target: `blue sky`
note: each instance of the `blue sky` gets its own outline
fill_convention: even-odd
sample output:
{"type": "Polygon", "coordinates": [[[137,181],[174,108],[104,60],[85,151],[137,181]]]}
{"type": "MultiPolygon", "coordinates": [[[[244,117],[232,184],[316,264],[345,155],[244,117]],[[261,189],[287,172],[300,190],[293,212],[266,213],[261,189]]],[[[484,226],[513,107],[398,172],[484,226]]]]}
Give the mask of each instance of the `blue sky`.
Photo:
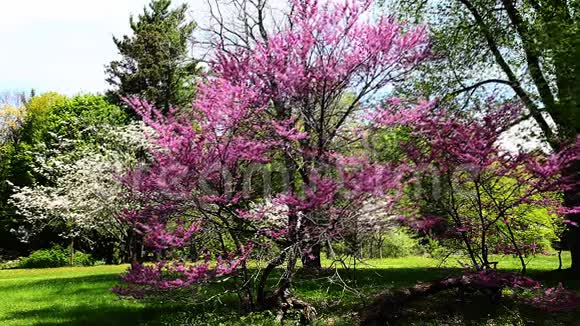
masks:
{"type": "MultiPolygon", "coordinates": [[[[103,92],[107,88],[103,67],[112,60],[118,57],[116,48],[112,40],[113,35],[121,36],[130,32],[128,21],[130,14],[139,14],[150,0],[0,0],[0,39],[2,43],[0,54],[0,93],[4,91],[27,91],[33,88],[39,93],[47,91],[55,91],[68,95],[92,92],[103,92]]],[[[189,4],[191,17],[202,24],[208,15],[204,0],[174,0],[174,4],[185,2],[189,4]]],[[[512,133],[506,133],[503,143],[516,146],[513,142],[514,134],[521,133],[515,129],[512,133]]],[[[280,3],[280,0],[272,0],[272,3],[280,3]]]]}
{"type": "MultiPolygon", "coordinates": [[[[38,92],[55,91],[70,95],[82,92],[101,92],[106,89],[104,65],[117,57],[116,47],[112,41],[113,34],[119,36],[129,33],[128,19],[130,14],[138,14],[149,1],[145,0],[0,0],[0,39],[3,45],[0,54],[0,91],[28,90],[34,87],[38,92]]],[[[202,0],[189,0],[192,15],[201,10],[202,0]]]]}

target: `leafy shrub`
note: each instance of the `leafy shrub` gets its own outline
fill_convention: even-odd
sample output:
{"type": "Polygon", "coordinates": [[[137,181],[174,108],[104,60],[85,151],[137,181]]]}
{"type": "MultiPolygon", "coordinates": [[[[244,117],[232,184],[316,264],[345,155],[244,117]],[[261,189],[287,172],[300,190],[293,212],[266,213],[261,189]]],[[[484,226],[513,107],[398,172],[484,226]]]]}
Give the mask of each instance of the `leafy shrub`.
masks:
{"type": "Polygon", "coordinates": [[[74,265],[77,266],[91,266],[95,265],[95,260],[91,254],[89,254],[81,252],[75,252],[74,261],[74,265]]]}
{"type": "MultiPolygon", "coordinates": [[[[349,241],[349,239],[332,243],[332,249],[333,253],[339,256],[343,255],[374,259],[379,258],[396,258],[414,255],[421,255],[425,254],[426,250],[408,229],[400,227],[371,235],[367,235],[362,241],[349,241]]],[[[327,257],[332,257],[331,253],[327,251],[327,257]]]]}
{"type": "Polygon", "coordinates": [[[54,247],[49,249],[43,249],[32,252],[29,256],[22,259],[20,266],[22,268],[46,268],[67,266],[69,262],[69,255],[68,251],[59,246],[54,247]]]}
{"type": "Polygon", "coordinates": [[[434,239],[428,238],[426,243],[422,245],[423,251],[431,257],[435,259],[442,259],[448,254],[449,250],[448,248],[447,248],[442,244],[438,241],[434,239]]]}
{"type": "Polygon", "coordinates": [[[419,254],[421,251],[418,241],[412,237],[410,233],[404,229],[400,228],[387,232],[384,237],[384,242],[382,246],[382,256],[388,258],[393,258],[404,257],[419,254]]]}
{"type": "MultiPolygon", "coordinates": [[[[60,246],[55,246],[49,249],[43,249],[35,251],[28,257],[22,258],[18,267],[23,268],[46,268],[70,266],[70,253],[68,249],[63,248],[60,246]]],[[[89,254],[77,251],[74,256],[74,266],[93,266],[95,263],[95,259],[89,254]]]]}

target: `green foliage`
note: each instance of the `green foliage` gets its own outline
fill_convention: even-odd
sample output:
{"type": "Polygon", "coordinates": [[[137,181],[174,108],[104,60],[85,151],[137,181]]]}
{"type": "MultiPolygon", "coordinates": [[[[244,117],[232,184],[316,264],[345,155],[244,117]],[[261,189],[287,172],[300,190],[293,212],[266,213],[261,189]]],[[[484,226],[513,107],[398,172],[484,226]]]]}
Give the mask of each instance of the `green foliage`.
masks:
{"type": "MultiPolygon", "coordinates": [[[[389,258],[397,258],[424,254],[426,249],[421,245],[413,233],[405,228],[395,228],[366,236],[358,242],[351,240],[332,243],[332,247],[334,254],[341,256],[355,256],[362,259],[389,258]]],[[[329,252],[326,256],[332,256],[329,252]]]]}
{"type": "MultiPolygon", "coordinates": [[[[125,124],[128,119],[126,115],[120,108],[107,102],[104,97],[95,95],[81,95],[71,98],[54,93],[47,93],[31,99],[27,105],[26,119],[21,129],[19,141],[5,145],[1,150],[7,153],[2,156],[0,165],[5,179],[18,186],[30,185],[34,182],[42,182],[46,180],[37,180],[34,173],[35,165],[34,153],[41,153],[49,156],[53,150],[73,149],[91,142],[91,139],[98,130],[104,126],[125,124]],[[76,140],[74,144],[67,144],[62,142],[63,138],[76,140]]],[[[1,197],[4,201],[7,197],[4,193],[1,197]]]]}
{"type": "Polygon", "coordinates": [[[26,120],[21,131],[21,141],[30,144],[40,142],[43,140],[43,135],[47,129],[46,125],[48,117],[55,106],[63,105],[69,100],[66,96],[53,92],[49,92],[32,98],[26,105],[26,120]]]}
{"type": "Polygon", "coordinates": [[[384,241],[385,240],[382,247],[383,257],[390,258],[394,258],[405,257],[413,255],[420,253],[421,249],[417,240],[413,238],[409,232],[401,228],[387,232],[384,237],[384,241]]]}
{"type": "Polygon", "coordinates": [[[102,96],[90,95],[83,95],[72,98],[69,100],[54,106],[47,116],[43,137],[65,137],[71,139],[85,139],[94,128],[103,125],[118,125],[125,124],[127,120],[126,114],[116,106],[107,102],[102,96]]]}
{"type": "Polygon", "coordinates": [[[84,252],[77,251],[76,253],[75,251],[73,262],[74,260],[74,266],[94,266],[96,262],[96,261],[92,255],[84,252]]]}
{"type": "Polygon", "coordinates": [[[427,238],[425,243],[421,246],[424,252],[429,255],[429,257],[439,260],[444,259],[448,252],[448,249],[443,246],[440,242],[434,239],[428,238],[427,238]]]}
{"type": "MultiPolygon", "coordinates": [[[[26,119],[22,127],[18,141],[11,144],[7,144],[0,150],[7,153],[0,158],[0,165],[4,179],[18,186],[30,185],[35,182],[45,183],[46,180],[38,179],[34,172],[35,168],[35,153],[41,153],[48,156],[56,149],[60,151],[73,149],[91,143],[91,139],[98,130],[104,126],[125,124],[128,118],[120,108],[107,102],[104,97],[95,95],[81,95],[71,98],[54,93],[47,93],[33,98],[28,102],[26,119]],[[64,138],[76,140],[74,144],[62,143],[64,138]]],[[[9,195],[5,190],[0,196],[1,201],[5,202],[9,195]]]]}
{"type": "Polygon", "coordinates": [[[553,148],[558,147],[552,136],[573,139],[580,131],[580,112],[577,108],[580,101],[580,84],[576,82],[580,73],[580,45],[579,41],[580,25],[576,2],[544,0],[534,1],[516,1],[465,0],[448,2],[436,0],[384,0],[385,9],[405,19],[428,25],[431,33],[433,60],[416,71],[414,78],[409,78],[397,89],[402,94],[413,97],[439,98],[461,110],[468,108],[476,109],[493,93],[496,100],[520,100],[530,111],[553,148]],[[539,111],[547,112],[558,126],[559,135],[551,135],[548,124],[539,111]]]}
{"type": "Polygon", "coordinates": [[[523,243],[528,244],[534,244],[538,246],[538,252],[548,252],[553,250],[552,243],[558,239],[558,235],[556,233],[558,227],[557,225],[561,219],[557,216],[548,212],[545,208],[537,207],[533,207],[526,212],[523,218],[524,223],[527,223],[529,227],[526,229],[521,231],[518,235],[522,240],[523,243]]]}
{"type": "Polygon", "coordinates": [[[371,153],[378,161],[388,162],[390,161],[397,162],[401,160],[404,154],[401,148],[400,144],[411,140],[406,129],[401,127],[395,127],[397,128],[384,129],[378,130],[369,137],[369,143],[371,146],[371,153]]]}
{"type": "Polygon", "coordinates": [[[43,249],[32,252],[28,257],[23,258],[20,264],[19,268],[42,268],[61,267],[69,265],[69,254],[67,250],[59,246],[55,246],[49,249],[43,249]]]}
{"type": "Polygon", "coordinates": [[[187,20],[186,14],[188,8],[186,4],[170,10],[171,0],[152,0],[147,9],[135,19],[130,18],[130,26],[133,32],[131,36],[124,35],[122,39],[112,38],[123,59],[113,61],[106,67],[107,82],[114,87],[110,94],[120,103],[123,97],[137,95],[152,102],[166,112],[173,106],[178,107],[184,107],[190,104],[194,94],[194,77],[197,73],[197,61],[190,57],[188,47],[196,23],[187,20]]]}
{"type": "MultiPolygon", "coordinates": [[[[32,252],[29,256],[21,259],[18,268],[48,268],[70,266],[70,250],[57,245],[49,249],[43,249],[32,252]]],[[[73,264],[75,266],[94,266],[96,262],[92,255],[78,251],[74,253],[73,264]]]]}
{"type": "Polygon", "coordinates": [[[52,144],[58,144],[60,138],[65,138],[79,140],[87,140],[91,137],[99,126],[108,125],[122,125],[127,123],[128,117],[120,108],[107,102],[103,96],[95,95],[81,95],[69,98],[53,93],[48,93],[32,99],[28,105],[28,113],[27,120],[23,127],[21,141],[31,145],[43,144],[50,148],[52,144]]]}

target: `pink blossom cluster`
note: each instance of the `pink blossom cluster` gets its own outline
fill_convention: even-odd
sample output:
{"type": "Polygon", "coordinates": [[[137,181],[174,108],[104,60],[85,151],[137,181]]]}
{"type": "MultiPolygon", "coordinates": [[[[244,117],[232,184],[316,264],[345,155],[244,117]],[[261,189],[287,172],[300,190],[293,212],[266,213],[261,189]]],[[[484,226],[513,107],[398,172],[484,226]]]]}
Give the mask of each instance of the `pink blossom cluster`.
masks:
{"type": "Polygon", "coordinates": [[[248,244],[240,248],[238,252],[231,252],[224,256],[218,256],[214,263],[209,255],[205,256],[203,262],[199,263],[170,262],[162,260],[149,264],[134,262],[129,269],[126,274],[122,276],[122,280],[130,285],[126,286],[121,286],[114,289],[117,294],[140,297],[152,291],[160,290],[162,291],[191,286],[205,282],[215,278],[236,273],[240,265],[245,263],[248,258],[252,248],[252,244],[248,244]]]}

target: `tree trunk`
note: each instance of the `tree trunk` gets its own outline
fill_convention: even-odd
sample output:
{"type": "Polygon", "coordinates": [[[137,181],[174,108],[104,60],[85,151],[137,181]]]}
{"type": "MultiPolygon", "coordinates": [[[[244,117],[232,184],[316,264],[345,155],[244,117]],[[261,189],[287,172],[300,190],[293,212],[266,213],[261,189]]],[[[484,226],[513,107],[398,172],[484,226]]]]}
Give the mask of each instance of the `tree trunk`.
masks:
{"type": "Polygon", "coordinates": [[[143,242],[140,236],[137,235],[135,231],[130,231],[127,238],[126,245],[126,251],[124,257],[125,262],[130,263],[139,262],[143,262],[143,253],[144,249],[143,242]]]}
{"type": "Polygon", "coordinates": [[[458,287],[462,285],[462,277],[455,277],[424,284],[418,284],[411,288],[399,289],[386,291],[378,295],[372,303],[364,307],[360,313],[361,319],[360,324],[365,326],[384,325],[388,325],[395,315],[395,312],[405,304],[440,292],[458,287]]]}
{"type": "MultiPolygon", "coordinates": [[[[573,178],[573,180],[577,182],[574,188],[564,193],[564,202],[567,207],[571,207],[580,206],[580,184],[577,183],[580,181],[580,160],[577,160],[564,172],[566,176],[573,178]]],[[[571,259],[572,261],[571,268],[577,276],[580,276],[580,226],[569,224],[567,235],[569,248],[571,252],[571,259]]],[[[580,223],[580,214],[569,214],[566,219],[575,223],[580,223]]]]}
{"type": "Polygon", "coordinates": [[[578,227],[570,226],[567,232],[568,244],[571,254],[571,269],[576,273],[580,275],[580,230],[578,227]]]}
{"type": "MultiPolygon", "coordinates": [[[[397,314],[403,306],[439,293],[445,291],[453,289],[459,289],[463,293],[471,293],[478,291],[489,297],[491,303],[496,303],[501,296],[502,288],[506,286],[505,284],[488,284],[480,280],[480,274],[468,274],[460,276],[447,278],[426,283],[420,283],[410,288],[395,289],[391,289],[377,295],[371,303],[363,307],[360,312],[360,325],[367,326],[396,324],[397,314]]],[[[489,279],[489,275],[483,279],[489,279]]],[[[506,282],[511,283],[508,279],[506,282]]]]}
{"type": "Polygon", "coordinates": [[[69,265],[72,266],[74,265],[74,258],[75,254],[74,245],[74,237],[72,237],[71,240],[69,247],[69,255],[70,253],[69,260],[69,265]]]}
{"type": "Polygon", "coordinates": [[[330,240],[328,240],[326,241],[327,251],[327,258],[334,260],[337,258],[332,246],[332,244],[330,240]]]}
{"type": "Polygon", "coordinates": [[[562,269],[562,250],[561,247],[558,251],[558,263],[559,263],[558,267],[558,271],[561,271],[562,269]]]}
{"type": "Polygon", "coordinates": [[[313,271],[319,271],[321,268],[321,245],[318,243],[314,243],[316,244],[313,244],[309,253],[305,254],[303,254],[301,258],[303,266],[303,268],[313,271]]]}

